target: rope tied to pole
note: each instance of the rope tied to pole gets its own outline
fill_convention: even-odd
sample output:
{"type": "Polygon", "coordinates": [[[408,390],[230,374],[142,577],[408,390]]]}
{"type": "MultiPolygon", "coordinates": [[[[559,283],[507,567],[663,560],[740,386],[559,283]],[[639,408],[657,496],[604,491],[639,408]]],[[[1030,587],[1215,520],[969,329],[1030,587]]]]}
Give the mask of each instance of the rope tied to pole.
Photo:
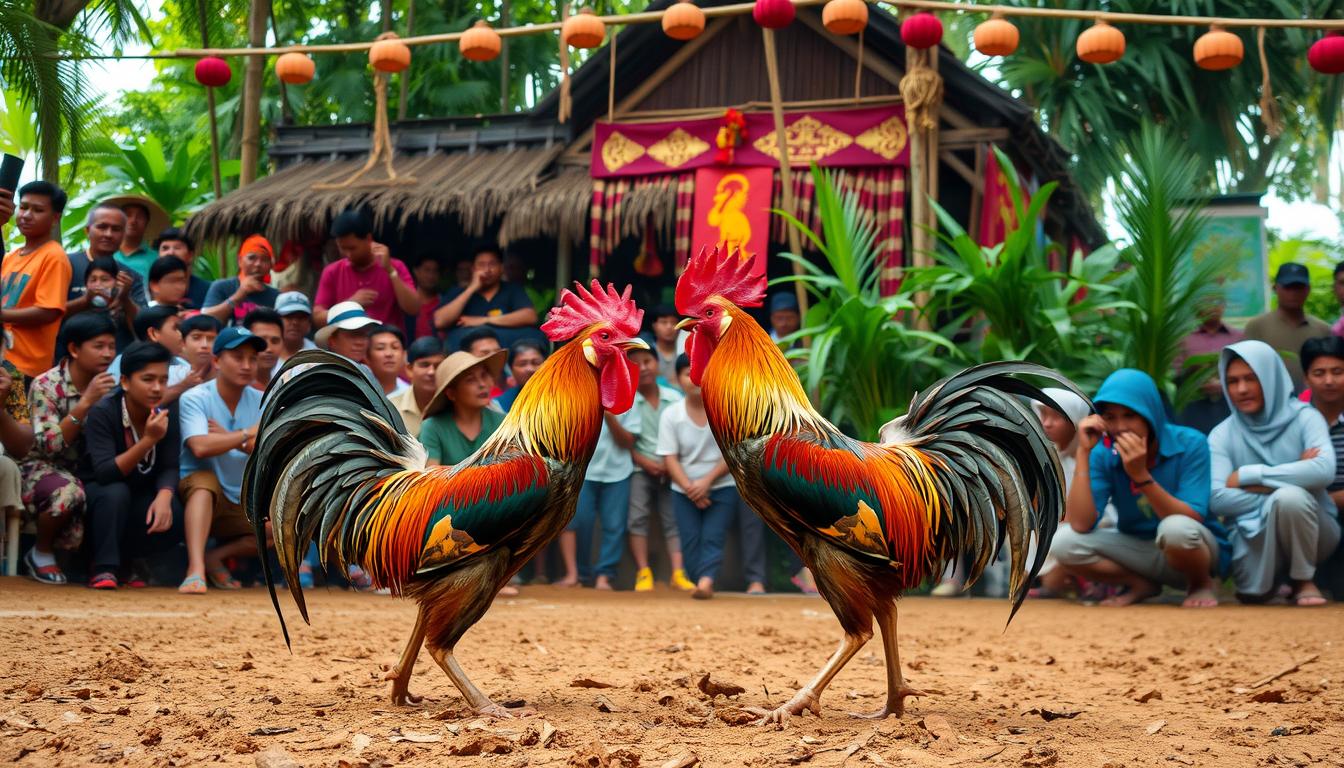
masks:
{"type": "MultiPolygon", "coordinates": [[[[387,177],[386,179],[365,181],[363,185],[372,186],[412,185],[418,182],[415,177],[400,177],[393,166],[394,149],[391,141],[387,109],[387,93],[390,75],[382,71],[375,71],[373,80],[375,96],[375,111],[372,141],[372,150],[363,166],[341,182],[318,183],[313,185],[313,190],[330,190],[348,188],[372,169],[382,159],[387,177]]],[[[399,37],[395,33],[389,31],[379,35],[376,39],[380,40],[399,37]]]]}
{"type": "Polygon", "coordinates": [[[1257,45],[1262,73],[1261,93],[1259,104],[1261,115],[1261,119],[1269,136],[1276,138],[1282,134],[1284,129],[1281,110],[1273,94],[1270,71],[1268,66],[1265,46],[1266,28],[1261,26],[1257,32],[1257,45]]]}
{"type": "Polygon", "coordinates": [[[929,57],[935,54],[936,48],[916,51],[912,60],[913,65],[900,80],[899,88],[905,105],[907,122],[911,131],[920,130],[932,131],[938,128],[938,112],[943,99],[943,81],[940,75],[929,66],[929,57]]]}

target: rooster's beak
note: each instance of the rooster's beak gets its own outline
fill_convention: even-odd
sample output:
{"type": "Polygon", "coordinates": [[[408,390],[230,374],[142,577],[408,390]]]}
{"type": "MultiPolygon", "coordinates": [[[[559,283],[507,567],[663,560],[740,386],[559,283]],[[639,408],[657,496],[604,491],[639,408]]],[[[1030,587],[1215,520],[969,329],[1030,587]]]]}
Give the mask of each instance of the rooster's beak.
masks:
{"type": "Polygon", "coordinates": [[[676,330],[686,330],[692,328],[695,324],[699,322],[698,318],[690,317],[685,318],[676,325],[676,330]]]}
{"type": "Polygon", "coordinates": [[[619,346],[626,350],[639,349],[649,350],[650,348],[648,344],[643,339],[636,337],[632,337],[620,343],[619,346]]]}

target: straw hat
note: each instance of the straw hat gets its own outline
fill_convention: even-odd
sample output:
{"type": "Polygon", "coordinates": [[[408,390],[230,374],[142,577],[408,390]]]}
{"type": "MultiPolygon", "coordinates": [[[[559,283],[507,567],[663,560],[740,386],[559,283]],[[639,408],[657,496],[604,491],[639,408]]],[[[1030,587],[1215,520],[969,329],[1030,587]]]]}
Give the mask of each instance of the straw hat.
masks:
{"type": "Polygon", "coordinates": [[[143,206],[148,211],[149,217],[146,226],[143,239],[143,243],[153,243],[160,233],[170,225],[170,216],[160,204],[148,197],[136,194],[126,194],[105,199],[99,202],[102,204],[111,205],[122,208],[129,204],[137,204],[143,206]]]}
{"type": "Polygon", "coordinates": [[[485,364],[493,377],[497,379],[502,372],[508,352],[502,349],[482,358],[465,351],[457,351],[443,360],[436,369],[436,393],[423,413],[423,417],[427,418],[443,409],[448,402],[445,392],[461,375],[477,365],[485,364]]]}

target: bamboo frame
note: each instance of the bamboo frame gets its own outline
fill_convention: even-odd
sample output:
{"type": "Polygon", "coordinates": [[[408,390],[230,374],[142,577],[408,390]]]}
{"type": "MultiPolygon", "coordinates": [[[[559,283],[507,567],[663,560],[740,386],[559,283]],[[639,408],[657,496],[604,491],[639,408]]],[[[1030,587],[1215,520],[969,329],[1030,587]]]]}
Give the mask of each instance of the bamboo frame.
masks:
{"type": "MultiPolygon", "coordinates": [[[[991,5],[977,5],[972,2],[952,0],[876,0],[875,4],[886,5],[899,11],[922,10],[952,13],[1000,14],[1006,17],[1030,17],[1056,19],[1104,21],[1116,24],[1242,28],[1301,29],[1327,31],[1344,30],[1344,20],[1309,19],[1203,17],[991,5]]],[[[99,60],[200,58],[208,56],[272,56],[290,52],[309,53],[344,53],[366,51],[373,45],[373,41],[354,43],[317,45],[292,45],[267,48],[183,48],[169,52],[122,56],[106,55],[82,56],[51,54],[54,58],[66,60],[99,60]]],[[[628,25],[660,22],[664,11],[648,11],[633,14],[598,16],[607,25],[628,25]]],[[[495,29],[502,38],[557,32],[561,26],[560,21],[495,29]]],[[[409,46],[428,45],[457,42],[466,30],[403,38],[401,42],[409,46]]],[[[754,3],[739,3],[701,10],[708,19],[751,14],[754,3]]],[[[827,0],[791,0],[796,7],[821,6],[827,0]]]]}

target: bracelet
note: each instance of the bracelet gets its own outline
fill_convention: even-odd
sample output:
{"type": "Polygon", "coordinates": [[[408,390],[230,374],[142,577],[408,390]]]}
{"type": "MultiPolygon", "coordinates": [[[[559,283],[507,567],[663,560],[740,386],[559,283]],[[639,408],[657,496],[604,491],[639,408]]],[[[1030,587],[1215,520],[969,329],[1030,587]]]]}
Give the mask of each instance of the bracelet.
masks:
{"type": "Polygon", "coordinates": [[[1150,478],[1142,482],[1133,484],[1136,489],[1145,487],[1155,483],[1155,479],[1150,476],[1150,478]]]}
{"type": "Polygon", "coordinates": [[[66,415],[74,425],[78,426],[82,425],[82,421],[71,412],[66,415]]]}

